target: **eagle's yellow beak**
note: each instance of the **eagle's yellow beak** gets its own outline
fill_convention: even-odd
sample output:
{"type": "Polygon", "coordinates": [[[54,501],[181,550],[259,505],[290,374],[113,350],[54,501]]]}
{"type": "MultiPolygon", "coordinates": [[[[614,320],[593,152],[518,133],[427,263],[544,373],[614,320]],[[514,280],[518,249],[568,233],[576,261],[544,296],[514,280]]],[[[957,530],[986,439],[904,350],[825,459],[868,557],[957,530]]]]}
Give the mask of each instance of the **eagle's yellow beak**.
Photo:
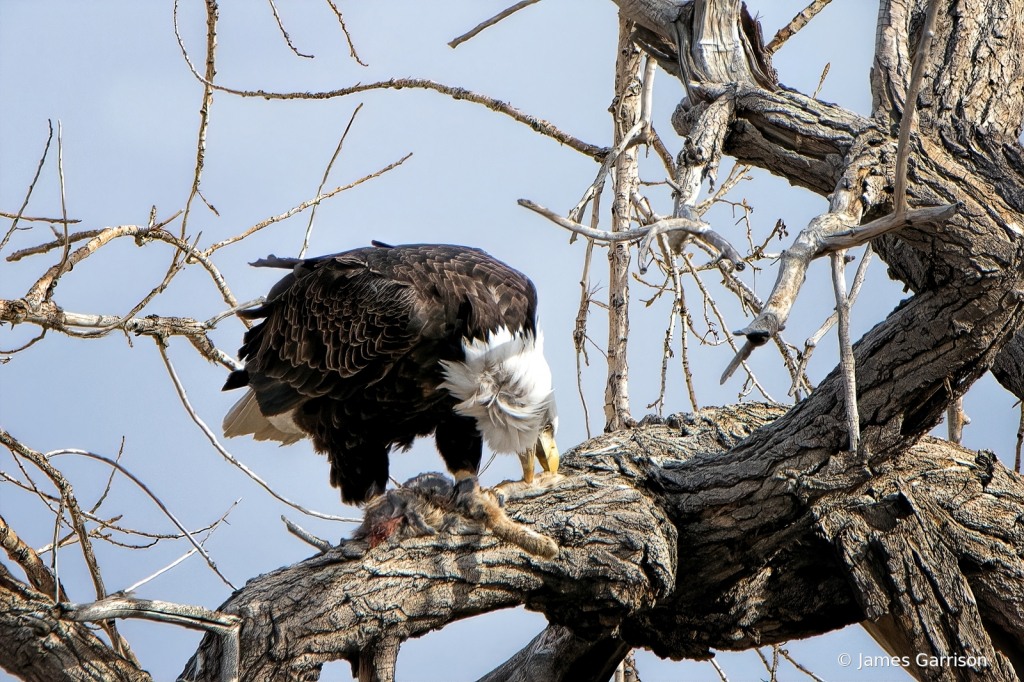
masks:
{"type": "Polygon", "coordinates": [[[535,447],[537,457],[543,469],[547,472],[552,473],[556,473],[558,469],[560,461],[558,448],[554,439],[552,426],[548,425],[541,431],[538,441],[537,447],[535,447]]]}
{"type": "Polygon", "coordinates": [[[523,474],[523,483],[532,484],[535,476],[535,461],[539,461],[543,470],[550,473],[556,473],[559,465],[559,453],[553,435],[553,428],[549,425],[540,433],[537,443],[526,452],[518,455],[522,464],[523,474]]]}

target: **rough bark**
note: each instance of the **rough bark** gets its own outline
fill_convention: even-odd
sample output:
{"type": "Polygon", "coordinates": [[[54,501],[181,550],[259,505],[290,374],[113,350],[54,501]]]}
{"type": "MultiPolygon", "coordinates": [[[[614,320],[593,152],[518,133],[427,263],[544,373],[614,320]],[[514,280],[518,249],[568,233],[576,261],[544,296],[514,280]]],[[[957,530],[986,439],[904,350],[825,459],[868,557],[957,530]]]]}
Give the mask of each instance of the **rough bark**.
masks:
{"type": "Polygon", "coordinates": [[[152,682],[149,674],[117,654],[101,640],[84,624],[61,619],[52,598],[28,588],[0,566],[0,668],[28,682],[46,682],[69,679],[100,682],[152,682]]]}
{"type": "MultiPolygon", "coordinates": [[[[220,609],[242,617],[242,679],[313,679],[324,660],[355,657],[380,637],[416,637],[453,620],[520,603],[544,613],[554,625],[514,659],[483,679],[491,681],[523,679],[526,670],[537,680],[602,679],[567,671],[598,649],[649,647],[661,656],[707,658],[710,649],[741,649],[821,633],[869,618],[900,633],[899,620],[920,624],[913,653],[963,652],[987,657],[990,668],[922,671],[921,679],[1017,679],[995,646],[1015,660],[1024,649],[1024,533],[1016,520],[1024,509],[1024,485],[988,453],[980,453],[929,437],[860,477],[821,469],[815,477],[782,467],[771,451],[739,461],[729,455],[736,443],[787,430],[782,408],[756,404],[672,417],[666,423],[600,437],[566,454],[564,478],[544,490],[508,501],[511,516],[555,538],[563,549],[554,561],[537,560],[464,523],[448,533],[385,544],[371,550],[350,542],[317,558],[253,579],[220,609]],[[956,613],[940,607],[942,603],[958,604],[956,613]],[[740,490],[745,503],[730,502],[740,490]]],[[[220,638],[206,637],[197,656],[207,663],[190,667],[189,679],[216,680],[220,638]]],[[[818,426],[809,437],[830,426],[818,418],[818,426]]]]}

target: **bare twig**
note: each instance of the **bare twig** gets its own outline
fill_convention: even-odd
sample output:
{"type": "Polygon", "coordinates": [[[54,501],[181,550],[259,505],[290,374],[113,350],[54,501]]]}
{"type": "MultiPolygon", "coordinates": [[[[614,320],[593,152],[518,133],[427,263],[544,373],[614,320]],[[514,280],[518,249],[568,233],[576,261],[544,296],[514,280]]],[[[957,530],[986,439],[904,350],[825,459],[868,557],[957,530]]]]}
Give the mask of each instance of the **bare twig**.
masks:
{"type": "Polygon", "coordinates": [[[818,85],[812,96],[812,99],[816,99],[821,90],[823,86],[824,81],[829,71],[830,67],[830,62],[827,62],[824,68],[820,77],[818,85]]]}
{"type": "MultiPolygon", "coordinates": [[[[594,243],[593,239],[588,239],[585,255],[583,270],[580,281],[581,291],[580,303],[575,323],[573,337],[576,356],[577,386],[584,414],[585,425],[588,439],[591,438],[589,419],[589,412],[582,384],[582,377],[581,356],[588,364],[585,347],[587,323],[592,294],[589,275],[592,259],[594,243]]],[[[595,200],[595,206],[599,201],[599,196],[595,200]]]]}
{"type": "Polygon", "coordinates": [[[332,547],[329,542],[313,535],[281,514],[281,519],[285,524],[288,531],[311,546],[315,547],[322,552],[326,551],[332,547]]]}
{"type": "MultiPolygon", "coordinates": [[[[824,336],[838,321],[838,312],[833,312],[812,336],[806,339],[798,370],[798,375],[802,376],[808,364],[810,358],[817,345],[824,336]]],[[[860,262],[848,298],[851,309],[854,304],[865,279],[867,268],[873,255],[873,251],[869,242],[862,254],[860,262]]],[[[790,395],[796,394],[791,387],[790,395]]]]}
{"type": "Polygon", "coordinates": [[[49,463],[48,456],[31,449],[10,435],[6,430],[0,429],[0,442],[13,452],[31,462],[50,479],[60,493],[61,500],[68,510],[74,528],[82,544],[83,553],[93,581],[97,597],[102,598],[107,595],[96,558],[84,524],[84,518],[71,485],[63,475],[49,463]]]}
{"type": "Polygon", "coordinates": [[[59,573],[58,554],[59,547],[58,540],[61,526],[64,521],[64,514],[65,508],[64,499],[62,496],[58,501],[58,509],[54,519],[53,545],[53,550],[51,556],[51,569],[54,579],[53,600],[57,602],[59,596],[56,589],[61,586],[59,573]]]}
{"type": "MultiPolygon", "coordinates": [[[[65,221],[61,218],[34,217],[21,215],[0,211],[0,218],[13,219],[26,222],[41,222],[53,224],[63,223],[65,221]]],[[[82,219],[67,219],[67,224],[74,224],[81,223],[82,219]]]]}
{"type": "Polygon", "coordinates": [[[844,399],[849,437],[849,451],[858,452],[860,440],[859,421],[856,393],[855,362],[852,350],[849,325],[850,305],[846,290],[845,269],[845,251],[831,253],[832,277],[835,294],[839,325],[838,329],[840,356],[844,385],[844,399]]]}
{"type": "Polygon", "coordinates": [[[548,121],[526,114],[505,102],[461,88],[449,86],[425,79],[405,78],[356,85],[331,91],[282,93],[260,90],[241,90],[213,84],[211,80],[200,75],[189,59],[183,43],[175,27],[181,52],[195,78],[214,90],[243,97],[283,100],[319,100],[330,99],[373,90],[410,88],[432,90],[459,100],[464,100],[485,106],[493,111],[507,115],[519,122],[527,125],[540,134],[554,139],[590,157],[601,161],[610,149],[589,144],[563,132],[548,121]]]}
{"type": "Polygon", "coordinates": [[[670,178],[675,176],[677,170],[674,157],[656,131],[653,125],[649,125],[646,135],[646,142],[653,147],[656,153],[661,160],[670,178]]]}
{"type": "Polygon", "coordinates": [[[713,666],[723,682],[729,682],[728,678],[715,657],[712,657],[709,661],[713,666]]]}
{"type": "Polygon", "coordinates": [[[693,410],[697,412],[699,408],[693,383],[693,377],[689,365],[687,338],[690,327],[689,313],[686,306],[685,295],[678,268],[673,255],[665,239],[661,237],[659,242],[665,262],[670,271],[675,295],[674,305],[680,321],[681,361],[689,399],[693,410]]]}
{"type": "Polygon", "coordinates": [[[907,166],[910,152],[909,142],[917,101],[917,96],[923,79],[926,62],[934,34],[933,30],[938,6],[937,0],[930,0],[917,51],[914,60],[910,82],[907,91],[903,115],[901,120],[898,141],[893,200],[895,217],[899,220],[907,210],[906,194],[907,184],[907,166]]]}
{"type": "Polygon", "coordinates": [[[215,244],[202,251],[202,255],[208,258],[213,252],[231,244],[235,243],[268,226],[286,219],[340,192],[353,188],[366,181],[377,177],[399,166],[412,156],[411,152],[399,160],[350,184],[338,187],[324,194],[319,195],[297,206],[282,214],[270,218],[257,224],[240,234],[215,244]]]}
{"type": "Polygon", "coordinates": [[[822,678],[809,670],[805,667],[794,660],[789,654],[788,650],[779,648],[779,653],[796,668],[808,676],[815,680],[815,682],[825,682],[822,678]]]}
{"type": "Polygon", "coordinates": [[[307,515],[328,520],[360,523],[362,519],[347,518],[306,509],[300,505],[286,498],[275,491],[252,470],[236,458],[222,446],[214,433],[198,415],[191,405],[184,388],[167,354],[164,344],[158,339],[156,345],[177,393],[186,411],[222,457],[239,469],[274,497],[285,504],[307,515]]]}
{"type": "Polygon", "coordinates": [[[295,46],[294,46],[288,33],[284,27],[275,4],[273,0],[269,0],[273,15],[282,34],[288,46],[294,54],[303,58],[314,59],[313,55],[306,54],[299,52],[295,46]]]}
{"type": "Polygon", "coordinates": [[[645,64],[641,82],[640,115],[635,123],[621,138],[602,160],[602,164],[594,180],[585,191],[583,196],[568,216],[571,221],[578,222],[588,203],[600,195],[603,191],[606,179],[613,169],[620,156],[628,149],[645,140],[646,131],[650,128],[653,105],[653,84],[656,71],[656,61],[648,58],[645,64]]]}
{"type": "Polygon", "coordinates": [[[770,675],[769,682],[776,682],[777,678],[776,676],[778,663],[778,657],[777,648],[773,648],[773,662],[770,663],[759,648],[755,647],[755,650],[762,661],[763,664],[770,675]]]}
{"type": "MultiPolygon", "coordinates": [[[[193,200],[198,194],[205,160],[206,140],[210,117],[210,109],[212,105],[214,87],[212,82],[215,76],[216,28],[218,17],[218,8],[215,0],[206,0],[207,20],[207,41],[205,78],[203,79],[204,89],[200,111],[200,122],[196,150],[196,161],[192,186],[186,204],[182,221],[180,237],[183,241],[186,237],[186,230],[193,200]]],[[[173,22],[175,32],[183,51],[184,47],[178,34],[177,23],[178,0],[174,0],[173,22]]],[[[177,252],[174,257],[176,263],[177,252]]]]}
{"type": "Polygon", "coordinates": [[[785,42],[800,30],[817,14],[828,5],[831,0],[815,0],[794,17],[787,26],[777,32],[773,39],[765,46],[765,51],[771,54],[778,50],[785,42]]]}
{"type": "MultiPolygon", "coordinates": [[[[46,298],[47,292],[52,291],[55,281],[64,274],[69,271],[78,263],[89,256],[112,239],[127,236],[134,236],[151,231],[152,227],[135,225],[126,225],[104,229],[84,246],[78,249],[57,265],[53,266],[36,282],[25,296],[25,300],[33,309],[37,309],[46,298]]],[[[67,247],[70,243],[69,238],[65,235],[62,240],[58,240],[57,244],[67,247]]]]}
{"type": "MultiPolygon", "coordinates": [[[[317,196],[321,196],[331,170],[343,146],[345,140],[350,130],[356,116],[362,107],[362,103],[360,103],[353,112],[348,123],[345,128],[337,146],[326,168],[321,182],[317,191],[317,196]]],[[[319,201],[313,205],[308,224],[300,251],[298,255],[299,258],[304,258],[308,248],[313,228],[315,216],[319,203],[319,201]]]]}
{"type": "Polygon", "coordinates": [[[695,208],[698,215],[703,215],[714,204],[718,202],[741,181],[752,179],[747,174],[751,170],[752,166],[748,164],[741,164],[737,160],[734,164],[725,181],[719,184],[714,195],[697,204],[695,208]]]}
{"type": "MultiPolygon", "coordinates": [[[[15,262],[29,256],[45,253],[55,248],[62,247],[65,243],[61,235],[54,241],[17,251],[9,255],[6,259],[9,262],[15,262]]],[[[68,239],[71,243],[87,239],[91,239],[101,234],[103,230],[89,230],[79,232],[69,235],[68,239]]]]}
{"type": "Polygon", "coordinates": [[[194,547],[186,553],[171,563],[148,576],[140,580],[129,587],[120,592],[128,594],[133,592],[143,585],[151,581],[170,570],[192,555],[198,552],[205,545],[205,541],[209,539],[219,526],[224,521],[241,499],[235,501],[222,516],[222,517],[209,527],[206,535],[202,541],[200,541],[198,547],[194,547]]]}
{"type": "MultiPolygon", "coordinates": [[[[63,271],[64,266],[67,264],[70,251],[70,243],[68,240],[68,231],[63,164],[62,141],[62,122],[58,120],[58,170],[62,215],[63,239],[63,248],[61,260],[58,268],[58,272],[63,271]]],[[[56,276],[49,284],[45,292],[45,300],[49,301],[57,282],[56,276]]]]}
{"type": "Polygon", "coordinates": [[[595,240],[605,242],[621,242],[642,239],[653,231],[656,235],[679,231],[693,235],[719,250],[720,257],[730,260],[738,270],[746,266],[739,254],[731,244],[715,232],[704,222],[687,217],[671,218],[663,218],[645,226],[619,232],[613,232],[591,229],[561,216],[546,208],[526,199],[519,199],[518,204],[547,218],[563,228],[595,240]]]}
{"type": "Polygon", "coordinates": [[[45,458],[63,455],[77,455],[103,462],[116,469],[139,487],[161,510],[183,535],[204,558],[211,569],[227,586],[236,589],[234,585],[221,573],[209,555],[197,542],[189,532],[158,497],[139,479],[118,462],[110,458],[87,451],[78,449],[62,449],[46,453],[45,458]]]}
{"type": "Polygon", "coordinates": [[[350,56],[361,66],[366,67],[367,65],[359,57],[355,48],[350,34],[347,28],[342,14],[333,0],[326,0],[337,17],[342,31],[347,41],[350,51],[350,56]]]}
{"type": "MultiPolygon", "coordinates": [[[[684,257],[682,261],[688,271],[697,284],[704,298],[706,305],[710,306],[723,330],[729,329],[715,301],[701,279],[688,257],[684,257]]],[[[752,371],[747,365],[744,359],[736,364],[742,366],[750,381],[769,402],[777,403],[767,392],[756,378],[752,371]]],[[[726,334],[725,340],[738,356],[741,354],[732,337],[726,334]]]]}
{"type": "MultiPolygon", "coordinates": [[[[28,204],[43,167],[53,136],[53,130],[52,121],[48,119],[48,137],[34,176],[31,182],[22,205],[17,214],[0,214],[5,218],[13,218],[13,222],[8,231],[0,242],[0,251],[6,245],[13,234],[17,229],[17,225],[20,220],[44,220],[46,219],[24,218],[22,215],[28,204]]],[[[65,215],[61,221],[45,221],[48,222],[63,222],[66,227],[68,222],[65,215]]]]}
{"type": "Polygon", "coordinates": [[[473,38],[487,28],[496,24],[516,12],[528,6],[539,2],[539,0],[522,0],[491,18],[481,23],[466,33],[454,39],[448,43],[449,47],[454,48],[463,43],[473,38]]]}

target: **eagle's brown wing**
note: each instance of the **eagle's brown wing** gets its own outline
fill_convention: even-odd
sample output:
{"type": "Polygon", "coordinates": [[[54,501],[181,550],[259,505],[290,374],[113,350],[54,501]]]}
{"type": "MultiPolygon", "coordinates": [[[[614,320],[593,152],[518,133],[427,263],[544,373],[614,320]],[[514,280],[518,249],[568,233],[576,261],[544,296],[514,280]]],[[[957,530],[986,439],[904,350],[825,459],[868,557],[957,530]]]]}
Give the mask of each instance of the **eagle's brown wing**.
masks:
{"type": "Polygon", "coordinates": [[[365,385],[386,374],[393,364],[414,346],[422,328],[417,311],[417,296],[409,284],[389,278],[371,270],[360,253],[325,258],[311,264],[310,270],[289,275],[294,281],[267,304],[249,313],[250,317],[265,317],[265,321],[247,332],[238,356],[246,362],[245,376],[237,376],[254,389],[262,412],[270,416],[288,411],[304,400],[337,392],[347,380],[359,376],[358,384],[365,385]]]}

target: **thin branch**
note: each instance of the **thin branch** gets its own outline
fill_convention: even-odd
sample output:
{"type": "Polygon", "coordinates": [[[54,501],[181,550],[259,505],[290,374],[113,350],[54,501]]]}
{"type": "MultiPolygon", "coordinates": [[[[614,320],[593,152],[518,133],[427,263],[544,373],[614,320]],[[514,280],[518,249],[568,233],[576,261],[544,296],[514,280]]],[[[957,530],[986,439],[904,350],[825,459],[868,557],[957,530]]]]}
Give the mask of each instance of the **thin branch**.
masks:
{"type": "MultiPolygon", "coordinates": [[[[65,243],[63,237],[59,236],[55,241],[50,242],[17,251],[9,255],[6,259],[9,262],[15,262],[29,256],[45,253],[55,248],[62,247],[65,243]]],[[[87,239],[91,239],[101,234],[104,230],[89,230],[79,232],[69,235],[68,239],[71,243],[87,239]]]]}
{"type": "Polygon", "coordinates": [[[815,0],[794,17],[787,26],[777,32],[773,39],[765,46],[765,51],[770,55],[776,51],[790,38],[805,26],[816,15],[832,0],[815,0]]]}
{"type": "Polygon", "coordinates": [[[709,661],[713,666],[723,682],[729,682],[728,678],[715,657],[712,657],[709,661]]]}
{"type": "MultiPolygon", "coordinates": [[[[799,366],[798,373],[802,375],[816,346],[824,336],[838,321],[838,312],[833,312],[812,336],[806,339],[799,366]]],[[[849,304],[852,309],[865,279],[867,269],[873,255],[873,251],[869,242],[862,254],[860,263],[856,272],[849,296],[849,304]]],[[[793,389],[789,395],[793,395],[793,389]]]]}
{"type": "MultiPolygon", "coordinates": [[[[26,222],[41,222],[53,224],[57,224],[65,222],[62,218],[33,217],[0,211],[0,218],[13,219],[26,222]]],[[[81,223],[82,219],[67,219],[67,224],[74,224],[81,223]]]]}
{"type": "Polygon", "coordinates": [[[631,241],[644,238],[653,231],[657,234],[663,234],[679,231],[694,235],[719,250],[721,257],[731,261],[738,270],[746,266],[735,248],[701,221],[685,217],[673,218],[663,218],[645,226],[620,232],[611,232],[591,229],[561,216],[529,200],[519,199],[518,204],[543,216],[565,229],[598,241],[607,242],[631,241]]]}
{"type": "MultiPolygon", "coordinates": [[[[165,339],[171,336],[185,336],[204,357],[231,370],[240,369],[241,365],[233,358],[213,345],[206,334],[214,325],[189,318],[150,316],[142,318],[135,317],[126,319],[122,316],[87,314],[64,311],[52,302],[42,304],[37,311],[32,311],[24,300],[0,300],[0,321],[16,324],[31,323],[79,338],[98,338],[115,328],[131,334],[149,336],[160,339],[165,339]],[[102,330],[103,334],[86,335],[73,332],[70,327],[96,328],[102,330]]],[[[252,301],[230,310],[229,315],[250,306],[252,301]]]]}
{"type": "Polygon", "coordinates": [[[491,18],[481,23],[466,33],[454,39],[448,43],[449,47],[454,48],[463,43],[473,38],[487,28],[496,24],[518,11],[528,6],[539,2],[539,0],[522,0],[491,18]]]}
{"type": "Polygon", "coordinates": [[[244,232],[236,236],[217,243],[202,251],[202,255],[208,258],[212,253],[219,249],[239,241],[268,226],[286,219],[340,192],[353,188],[366,181],[377,177],[401,165],[412,156],[411,152],[399,160],[350,184],[338,187],[326,193],[304,202],[284,213],[270,218],[255,225],[244,232]]]}
{"type": "MultiPolygon", "coordinates": [[[[135,236],[148,232],[154,228],[148,226],[130,225],[125,225],[104,229],[84,246],[73,252],[59,264],[51,267],[30,289],[24,299],[33,309],[37,309],[45,299],[47,292],[51,291],[57,279],[70,270],[78,263],[113,239],[126,236],[135,236]]],[[[57,245],[66,247],[71,243],[66,234],[63,239],[57,241],[57,245]]],[[[160,224],[161,228],[167,222],[160,224]]]]}
{"type": "Polygon", "coordinates": [[[718,202],[740,182],[744,180],[748,180],[751,178],[746,175],[753,167],[748,164],[741,164],[738,160],[733,166],[724,182],[720,183],[714,195],[696,205],[695,209],[698,215],[703,215],[714,204],[718,202]]]}
{"type": "Polygon", "coordinates": [[[361,60],[358,55],[349,32],[344,21],[342,14],[335,4],[334,0],[327,0],[328,4],[334,12],[339,22],[342,31],[347,41],[350,51],[350,56],[360,65],[364,67],[369,66],[361,60]]]}
{"type": "Polygon", "coordinates": [[[853,354],[849,328],[850,306],[846,288],[845,269],[845,251],[839,251],[831,255],[832,277],[836,300],[836,310],[839,324],[838,329],[840,357],[844,386],[844,399],[849,439],[849,451],[858,452],[860,442],[859,415],[856,393],[855,360],[853,354]]]}
{"type": "Polygon", "coordinates": [[[620,155],[633,146],[644,141],[646,133],[650,127],[653,108],[653,85],[656,72],[656,61],[649,57],[645,63],[642,80],[640,116],[636,122],[602,160],[602,164],[594,180],[585,191],[581,199],[569,214],[569,220],[578,222],[588,203],[603,192],[606,179],[613,170],[620,155]]]}
{"type": "Polygon", "coordinates": [[[589,144],[563,132],[548,121],[529,115],[498,99],[476,93],[463,88],[449,86],[426,79],[408,78],[392,79],[321,92],[299,92],[283,93],[261,90],[241,90],[213,84],[211,80],[200,75],[191,62],[175,25],[176,34],[182,54],[194,77],[212,89],[241,97],[260,98],[271,100],[325,100],[373,90],[388,89],[400,90],[405,88],[432,90],[458,100],[463,100],[482,105],[493,111],[504,114],[542,134],[597,160],[602,160],[610,149],[589,144]]]}
{"type": "Polygon", "coordinates": [[[59,532],[61,525],[64,521],[63,517],[65,509],[64,499],[62,496],[58,501],[58,509],[54,519],[53,546],[53,550],[51,556],[51,571],[54,579],[53,600],[57,603],[59,595],[57,592],[59,586],[63,592],[60,580],[58,558],[59,543],[58,545],[59,532]]]}
{"type": "MultiPolygon", "coordinates": [[[[151,581],[170,570],[192,555],[199,551],[198,547],[193,547],[192,549],[168,565],[135,583],[121,592],[128,594],[133,592],[143,585],[151,581]]],[[[206,537],[199,543],[199,547],[203,547],[205,543],[212,535],[223,521],[224,522],[229,514],[240,501],[240,499],[234,502],[220,519],[209,527],[206,537]]]]}
{"type": "MultiPolygon", "coordinates": [[[[70,243],[68,240],[68,231],[63,164],[62,141],[62,122],[58,120],[58,170],[62,215],[63,239],[63,248],[61,260],[58,268],[58,272],[63,271],[64,266],[67,264],[70,251],[70,243]]],[[[53,293],[58,278],[54,278],[50,283],[45,292],[45,300],[49,301],[53,293]]]]}
{"type": "Polygon", "coordinates": [[[159,498],[139,479],[122,465],[110,458],[87,451],[78,449],[62,449],[46,453],[45,458],[63,455],[77,455],[103,462],[116,469],[139,487],[161,510],[183,535],[204,558],[211,569],[225,584],[233,589],[237,589],[219,570],[209,554],[200,546],[189,532],[159,498]]]}
{"type": "Polygon", "coordinates": [[[808,676],[815,680],[815,682],[825,682],[822,678],[812,672],[805,667],[794,660],[789,654],[788,650],[779,648],[779,653],[796,668],[808,676]]]}
{"type": "MultiPolygon", "coordinates": [[[[216,24],[218,17],[218,8],[215,0],[206,0],[207,27],[206,75],[203,80],[204,90],[200,110],[200,122],[196,147],[196,160],[193,181],[183,214],[180,235],[182,242],[186,239],[187,222],[191,212],[192,202],[198,194],[205,160],[207,130],[209,125],[210,111],[213,99],[213,80],[215,76],[216,24]]],[[[184,52],[184,47],[178,29],[177,15],[178,11],[178,0],[174,0],[172,16],[173,27],[180,46],[184,52]]],[[[176,268],[179,254],[175,252],[168,270],[168,277],[176,268]]],[[[204,197],[202,201],[209,206],[204,197]]]]}
{"type": "Polygon", "coordinates": [[[665,144],[652,125],[648,129],[646,137],[647,143],[653,147],[656,153],[661,160],[670,178],[674,177],[677,171],[676,165],[674,157],[665,144]]]}
{"type": "MultiPolygon", "coordinates": [[[[585,254],[584,264],[580,282],[581,290],[580,304],[576,318],[573,334],[573,338],[576,357],[577,386],[584,414],[585,425],[588,440],[591,436],[589,418],[589,412],[582,384],[582,377],[581,356],[589,364],[585,348],[587,323],[592,293],[590,287],[590,280],[589,273],[592,260],[594,241],[588,238],[585,254]]],[[[599,196],[595,200],[595,205],[599,204],[599,196]]]]}
{"type": "Polygon", "coordinates": [[[143,600],[119,595],[83,605],[67,604],[62,607],[63,617],[76,622],[100,622],[116,618],[137,618],[169,623],[188,628],[212,632],[222,637],[222,650],[220,662],[220,681],[225,682],[237,682],[239,667],[239,633],[242,620],[236,616],[207,610],[201,607],[151,600],[143,600]]]}
{"type": "Polygon", "coordinates": [[[177,393],[186,411],[192,419],[223,458],[247,475],[275,498],[287,505],[307,515],[328,520],[347,522],[361,523],[362,519],[347,518],[309,510],[277,493],[262,479],[244,464],[236,458],[222,446],[214,433],[198,415],[191,405],[184,388],[167,354],[164,344],[158,339],[156,345],[177,393]]]}
{"type": "MultiPolygon", "coordinates": [[[[18,213],[13,215],[4,213],[0,215],[5,218],[13,218],[13,223],[4,237],[0,242],[0,251],[6,245],[13,234],[17,229],[18,220],[41,220],[34,218],[24,218],[22,215],[28,204],[43,167],[53,136],[53,130],[52,121],[48,119],[48,138],[34,176],[18,213]]],[[[62,219],[65,225],[67,224],[66,215],[62,219]]],[[[46,221],[49,222],[59,222],[57,221],[46,221]]]]}
{"type": "Polygon", "coordinates": [[[273,15],[282,34],[288,46],[294,54],[302,58],[313,59],[313,55],[306,54],[299,52],[295,46],[294,46],[288,33],[284,27],[275,4],[273,0],[269,0],[273,15]]]}
{"type": "Polygon", "coordinates": [[[830,69],[830,62],[827,62],[824,68],[820,77],[819,82],[812,96],[812,99],[816,99],[822,88],[826,77],[830,69]]]}
{"type": "MultiPolygon", "coordinates": [[[[725,330],[728,328],[723,315],[690,261],[688,255],[682,259],[685,267],[697,284],[704,298],[706,304],[710,306],[713,312],[717,318],[722,329],[725,330]]],[[[741,361],[736,364],[743,367],[750,381],[769,402],[777,403],[766,391],[757,379],[745,361],[741,361]]],[[[739,357],[740,353],[736,346],[732,337],[726,334],[725,340],[739,357]]]]}
{"type": "MultiPolygon", "coordinates": [[[[345,128],[337,146],[325,170],[323,177],[316,194],[320,196],[327,181],[330,172],[343,146],[345,140],[351,128],[356,116],[363,106],[361,102],[353,112],[348,123],[345,128]]],[[[315,215],[320,202],[316,202],[313,206],[310,216],[308,225],[305,233],[302,246],[298,255],[299,258],[304,258],[308,248],[313,228],[315,215]]]]}
{"type": "MultiPolygon", "coordinates": [[[[109,494],[117,470],[112,467],[103,491],[97,500],[90,509],[88,514],[95,514],[103,504],[109,494]]],[[[123,435],[121,441],[115,461],[119,463],[124,452],[125,438],[123,435]]]]}
{"type": "Polygon", "coordinates": [[[899,130],[893,201],[895,217],[899,220],[907,210],[906,194],[907,184],[907,167],[910,151],[909,141],[916,109],[918,92],[920,88],[934,32],[934,27],[938,6],[938,0],[930,0],[916,55],[914,59],[911,77],[899,130]]]}
{"type": "Polygon", "coordinates": [[[670,270],[675,296],[674,304],[680,319],[681,360],[688,396],[692,408],[695,413],[700,410],[695,393],[692,374],[689,364],[687,338],[690,330],[689,315],[686,305],[684,290],[675,259],[665,239],[661,236],[659,243],[665,262],[670,270]]]}
{"type": "Polygon", "coordinates": [[[321,552],[325,552],[332,547],[331,543],[313,535],[281,514],[281,519],[285,524],[288,531],[295,536],[312,546],[316,548],[321,552]]]}

